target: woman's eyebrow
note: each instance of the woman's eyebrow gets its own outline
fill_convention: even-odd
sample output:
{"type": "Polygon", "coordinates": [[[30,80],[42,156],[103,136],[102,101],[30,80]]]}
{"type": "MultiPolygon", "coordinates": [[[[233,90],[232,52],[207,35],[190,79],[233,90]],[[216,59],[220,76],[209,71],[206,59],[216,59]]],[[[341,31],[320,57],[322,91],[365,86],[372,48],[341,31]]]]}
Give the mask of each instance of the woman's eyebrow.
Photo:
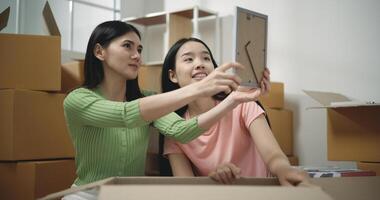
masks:
{"type": "Polygon", "coordinates": [[[192,52],[186,52],[182,54],[181,57],[186,56],[192,56],[195,54],[192,52]]]}

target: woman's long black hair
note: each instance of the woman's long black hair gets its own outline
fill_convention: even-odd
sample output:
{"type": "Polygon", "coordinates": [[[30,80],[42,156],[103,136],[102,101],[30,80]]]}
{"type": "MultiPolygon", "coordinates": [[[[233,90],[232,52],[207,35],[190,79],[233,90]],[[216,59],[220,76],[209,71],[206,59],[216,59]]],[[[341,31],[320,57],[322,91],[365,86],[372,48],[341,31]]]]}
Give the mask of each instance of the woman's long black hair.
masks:
{"type": "MultiPolygon", "coordinates": [[[[94,49],[96,44],[100,44],[103,48],[107,48],[110,43],[115,39],[130,32],[135,32],[141,40],[140,32],[133,26],[127,23],[119,21],[107,21],[100,24],[96,27],[92,33],[88,42],[85,58],[84,65],[84,82],[82,86],[87,88],[92,89],[96,87],[103,81],[104,77],[104,72],[103,68],[102,63],[94,54],[94,49]]],[[[131,101],[143,97],[138,84],[138,78],[126,81],[126,101],[131,101]]]]}

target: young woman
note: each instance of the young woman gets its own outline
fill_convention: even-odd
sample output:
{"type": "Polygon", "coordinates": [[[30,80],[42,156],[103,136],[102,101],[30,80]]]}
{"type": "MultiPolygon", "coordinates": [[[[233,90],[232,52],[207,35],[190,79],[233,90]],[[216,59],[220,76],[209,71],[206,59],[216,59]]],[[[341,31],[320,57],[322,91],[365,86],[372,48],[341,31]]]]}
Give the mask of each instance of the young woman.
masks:
{"type": "MultiPolygon", "coordinates": [[[[118,21],[108,21],[97,26],[89,39],[85,59],[85,80],[83,86],[69,93],[64,102],[65,115],[67,123],[76,152],[77,178],[74,182],[74,186],[82,185],[113,176],[144,176],[145,163],[149,136],[149,125],[155,126],[162,133],[171,138],[184,143],[192,140],[197,137],[227,112],[235,106],[236,102],[228,101],[222,101],[220,105],[201,115],[185,120],[172,112],[198,98],[211,96],[221,92],[228,93],[236,89],[240,81],[238,77],[224,72],[233,67],[242,67],[241,65],[232,63],[224,65],[208,77],[197,83],[163,94],[148,96],[152,93],[144,92],[139,89],[137,78],[141,60],[142,47],[138,30],[131,25],[118,21]]],[[[91,199],[88,194],[84,194],[84,199],[91,199]]]]}
{"type": "MultiPolygon", "coordinates": [[[[291,167],[287,158],[281,150],[274,137],[267,123],[263,109],[254,101],[248,101],[238,105],[215,124],[199,137],[186,144],[179,143],[169,138],[165,138],[164,154],[168,156],[174,176],[208,176],[223,183],[229,183],[241,176],[266,177],[271,173],[277,176],[282,185],[295,185],[299,183],[308,181],[306,173],[291,167]]],[[[162,84],[163,92],[169,92],[179,88],[183,88],[201,82],[218,69],[210,50],[203,41],[193,38],[188,38],[180,40],[171,47],[165,59],[162,74],[162,84]]],[[[175,112],[187,119],[201,115],[222,102],[214,97],[200,97],[175,112]]],[[[235,90],[222,101],[239,102],[233,99],[241,99],[248,94],[235,90]]],[[[261,90],[267,90],[269,78],[261,81],[261,90]]],[[[264,77],[269,77],[269,70],[265,70],[264,77]]],[[[259,89],[252,93],[260,93],[259,89]]]]}

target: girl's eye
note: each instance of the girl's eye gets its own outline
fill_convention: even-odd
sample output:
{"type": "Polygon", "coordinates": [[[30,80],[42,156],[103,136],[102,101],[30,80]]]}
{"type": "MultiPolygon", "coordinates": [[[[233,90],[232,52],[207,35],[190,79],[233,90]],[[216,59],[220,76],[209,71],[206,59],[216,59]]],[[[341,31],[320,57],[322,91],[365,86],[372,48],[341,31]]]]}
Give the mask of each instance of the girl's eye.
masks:
{"type": "Polygon", "coordinates": [[[206,61],[210,61],[212,59],[210,57],[206,57],[204,58],[206,61]]]}
{"type": "Polygon", "coordinates": [[[139,52],[137,53],[141,54],[143,49],[142,48],[140,48],[136,50],[139,52]]]}

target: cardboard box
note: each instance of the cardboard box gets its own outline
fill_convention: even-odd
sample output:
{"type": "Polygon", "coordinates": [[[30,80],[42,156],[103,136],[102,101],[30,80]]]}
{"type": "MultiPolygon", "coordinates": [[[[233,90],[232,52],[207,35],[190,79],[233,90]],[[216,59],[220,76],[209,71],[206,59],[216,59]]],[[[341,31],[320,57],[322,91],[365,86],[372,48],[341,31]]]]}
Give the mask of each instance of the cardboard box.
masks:
{"type": "Polygon", "coordinates": [[[380,142],[380,125],[379,121],[380,117],[380,104],[368,103],[362,103],[354,101],[349,101],[348,97],[335,93],[322,92],[312,91],[306,91],[304,92],[322,104],[321,106],[311,108],[327,108],[327,132],[328,154],[328,159],[331,160],[356,161],[361,161],[380,162],[380,150],[379,146],[380,142]]]}
{"type": "Polygon", "coordinates": [[[43,159],[62,158],[71,158],[75,156],[74,149],[68,131],[64,117],[63,104],[65,94],[56,94],[36,91],[7,89],[8,90],[0,90],[0,160],[4,161],[27,160],[43,159]]]}
{"type": "MultiPolygon", "coordinates": [[[[371,176],[369,177],[351,177],[329,178],[315,178],[311,179],[312,183],[320,187],[335,200],[373,200],[380,199],[380,177],[371,176]]],[[[307,197],[302,199],[308,199],[307,197]]]]}
{"type": "Polygon", "coordinates": [[[284,108],[284,84],[280,82],[271,82],[271,90],[269,94],[264,96],[260,96],[259,100],[264,106],[271,108],[275,108],[280,109],[284,108]]]}
{"type": "Polygon", "coordinates": [[[293,155],[293,116],[292,111],[284,109],[279,110],[277,109],[265,108],[270,121],[272,131],[276,139],[284,153],[289,156],[293,155]]]}
{"type": "Polygon", "coordinates": [[[99,200],[105,199],[109,200],[116,199],[187,199],[191,200],[198,199],[281,199],[285,200],[290,199],[317,199],[319,200],[332,198],[317,187],[308,188],[306,187],[280,187],[277,179],[271,178],[241,178],[231,185],[227,185],[219,184],[207,177],[117,177],[106,179],[101,181],[86,185],[77,188],[73,188],[46,196],[40,200],[57,199],[62,196],[84,190],[100,187],[99,200]]]}
{"type": "MultiPolygon", "coordinates": [[[[60,50],[61,52],[61,39],[59,35],[49,36],[26,35],[16,34],[0,34],[0,58],[1,62],[0,67],[0,89],[12,88],[17,89],[43,90],[46,91],[59,91],[61,87],[60,50]]],[[[52,26],[52,23],[48,23],[48,26],[52,26]]],[[[48,21],[55,20],[54,19],[48,19],[48,21]]]]}
{"type": "Polygon", "coordinates": [[[84,60],[80,60],[72,62],[63,64],[61,69],[62,71],[61,82],[61,93],[68,93],[74,89],[75,89],[79,87],[83,84],[84,80],[84,60]]]}
{"type": "Polygon", "coordinates": [[[20,162],[6,162],[0,163],[0,199],[25,200],[33,200],[51,193],[69,188],[73,183],[76,177],[75,168],[75,160],[55,160],[53,161],[20,162]]]}
{"type": "Polygon", "coordinates": [[[357,162],[357,165],[358,169],[372,171],[376,173],[376,176],[380,176],[380,162],[357,162]]]}

